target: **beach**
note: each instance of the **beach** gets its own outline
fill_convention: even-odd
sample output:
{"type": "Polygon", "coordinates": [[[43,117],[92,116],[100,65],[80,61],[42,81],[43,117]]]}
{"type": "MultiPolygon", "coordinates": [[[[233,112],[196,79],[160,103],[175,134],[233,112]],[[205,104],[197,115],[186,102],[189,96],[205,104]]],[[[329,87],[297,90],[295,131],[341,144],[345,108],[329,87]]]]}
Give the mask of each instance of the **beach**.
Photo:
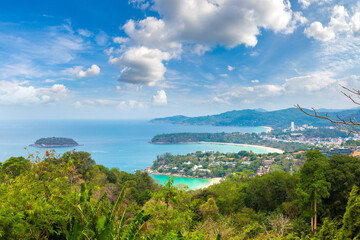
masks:
{"type": "Polygon", "coordinates": [[[188,186],[190,190],[194,190],[204,188],[206,188],[214,184],[216,184],[220,183],[222,179],[221,177],[209,178],[198,178],[177,174],[167,174],[153,173],[149,175],[159,183],[165,185],[168,180],[171,177],[175,178],[174,179],[174,185],[180,185],[178,184],[186,185],[188,186]]]}
{"type": "Polygon", "coordinates": [[[271,153],[280,153],[280,154],[284,153],[284,151],[280,149],[269,147],[258,145],[243,144],[233,143],[214,142],[198,142],[201,143],[205,143],[216,144],[231,145],[236,146],[253,147],[260,148],[265,150],[271,153]]]}
{"type": "Polygon", "coordinates": [[[267,129],[266,133],[270,133],[273,129],[272,127],[264,126],[262,126],[262,127],[267,129]]]}
{"type": "Polygon", "coordinates": [[[209,185],[207,187],[211,186],[212,185],[220,183],[222,179],[221,177],[216,177],[218,178],[211,178],[210,181],[209,185]]]}

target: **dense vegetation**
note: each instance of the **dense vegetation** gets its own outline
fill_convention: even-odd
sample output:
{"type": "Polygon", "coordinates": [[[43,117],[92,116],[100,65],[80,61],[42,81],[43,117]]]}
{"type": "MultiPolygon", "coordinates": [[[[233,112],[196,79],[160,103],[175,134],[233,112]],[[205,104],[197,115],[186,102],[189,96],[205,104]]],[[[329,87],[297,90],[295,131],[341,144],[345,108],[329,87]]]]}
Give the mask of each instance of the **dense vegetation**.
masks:
{"type": "MultiPolygon", "coordinates": [[[[329,121],[322,119],[310,117],[304,114],[296,108],[290,108],[281,110],[264,112],[265,111],[249,110],[231,111],[215,115],[196,117],[177,116],[164,118],[153,119],[151,122],[156,123],[165,123],[191,125],[204,125],[227,126],[269,126],[275,128],[289,128],[292,121],[298,126],[306,124],[316,126],[333,126],[329,121]]],[[[337,116],[344,119],[350,116],[354,115],[355,119],[360,119],[360,109],[355,109],[353,110],[345,110],[337,112],[329,112],[328,115],[330,118],[337,119],[337,116]]],[[[325,115],[326,113],[319,112],[319,114],[325,115]]]]}
{"type": "Polygon", "coordinates": [[[360,183],[360,162],[357,158],[346,156],[334,156],[330,159],[326,158],[318,151],[311,151],[306,154],[306,161],[297,173],[292,175],[280,170],[261,176],[254,176],[251,171],[235,173],[221,183],[202,190],[191,191],[173,186],[172,179],[164,186],[160,187],[145,173],[137,172],[133,174],[122,172],[117,169],[109,169],[96,164],[86,152],[67,153],[58,158],[47,151],[45,159],[35,161],[19,157],[11,158],[0,165],[0,239],[7,239],[217,239],[313,239],[358,239],[360,235],[360,189],[355,185],[360,183]]]}
{"type": "Polygon", "coordinates": [[[203,152],[197,152],[184,155],[173,155],[170,153],[166,153],[158,156],[151,167],[151,173],[156,174],[167,174],[196,177],[231,177],[233,173],[250,171],[257,174],[260,167],[271,167],[271,170],[282,170],[288,172],[292,171],[296,172],[303,164],[305,160],[305,152],[299,152],[295,154],[280,154],[276,153],[260,154],[252,153],[254,152],[241,151],[237,153],[224,153],[209,151],[203,152]]]}
{"type": "MultiPolygon", "coordinates": [[[[287,137],[292,135],[290,134],[300,134],[305,137],[308,138],[319,138],[323,139],[332,138],[345,138],[349,136],[345,131],[338,130],[338,129],[323,128],[319,128],[317,129],[306,129],[302,131],[293,131],[295,132],[287,131],[285,132],[281,130],[276,130],[272,131],[269,135],[271,135],[281,139],[282,138],[287,137]]],[[[352,136],[354,135],[349,135],[352,136]]]]}
{"type": "Polygon", "coordinates": [[[360,140],[347,140],[346,142],[342,144],[343,146],[352,147],[356,147],[360,146],[360,140]]]}
{"type": "Polygon", "coordinates": [[[36,141],[32,146],[42,147],[51,146],[77,146],[79,145],[77,142],[70,138],[56,137],[50,137],[46,138],[41,138],[37,140],[36,141]]]}
{"type": "Polygon", "coordinates": [[[281,149],[285,151],[291,152],[309,149],[309,145],[293,142],[279,142],[266,140],[262,140],[258,134],[254,133],[172,133],[170,134],[163,134],[157,135],[152,138],[151,143],[167,143],[171,144],[178,143],[201,142],[210,142],[233,143],[244,144],[259,145],[281,149]]]}

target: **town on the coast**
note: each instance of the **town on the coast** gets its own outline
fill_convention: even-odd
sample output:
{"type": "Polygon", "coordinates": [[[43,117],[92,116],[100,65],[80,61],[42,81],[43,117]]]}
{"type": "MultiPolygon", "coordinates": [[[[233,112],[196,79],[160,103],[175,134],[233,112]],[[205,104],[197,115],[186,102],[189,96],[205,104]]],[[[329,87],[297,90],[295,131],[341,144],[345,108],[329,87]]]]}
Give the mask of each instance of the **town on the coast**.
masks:
{"type": "Polygon", "coordinates": [[[268,132],[256,133],[215,133],[211,134],[191,133],[163,134],[154,137],[151,142],[164,144],[169,143],[212,142],[227,144],[256,144],[267,149],[269,153],[265,154],[258,154],[251,151],[241,151],[237,153],[222,153],[218,151],[198,151],[194,153],[189,153],[185,155],[173,155],[170,153],[165,153],[157,157],[152,166],[145,169],[149,174],[182,177],[206,178],[231,177],[240,173],[246,173],[254,176],[266,174],[272,171],[282,170],[290,173],[297,172],[306,160],[305,153],[310,150],[318,149],[327,157],[344,154],[351,156],[360,156],[360,138],[358,135],[350,134],[343,130],[339,130],[332,126],[324,127],[316,127],[306,124],[297,127],[294,122],[291,122],[288,128],[281,129],[279,128],[275,129],[269,128],[268,132]],[[277,147],[276,149],[270,147],[277,147]]]}

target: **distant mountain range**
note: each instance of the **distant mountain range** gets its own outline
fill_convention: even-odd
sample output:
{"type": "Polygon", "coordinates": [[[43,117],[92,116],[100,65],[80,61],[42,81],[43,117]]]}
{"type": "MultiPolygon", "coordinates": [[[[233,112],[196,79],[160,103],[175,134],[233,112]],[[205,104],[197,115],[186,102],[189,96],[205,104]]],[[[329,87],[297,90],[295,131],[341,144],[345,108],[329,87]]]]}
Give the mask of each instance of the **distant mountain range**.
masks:
{"type": "MultiPolygon", "coordinates": [[[[237,110],[225,112],[217,115],[213,115],[194,117],[189,117],[181,115],[169,117],[152,119],[150,122],[155,123],[165,123],[187,125],[203,125],[226,126],[269,126],[275,128],[283,128],[290,127],[292,121],[296,126],[300,126],[304,124],[308,124],[314,126],[333,126],[329,121],[308,116],[295,108],[289,108],[275,111],[253,110],[249,109],[243,110],[237,110]]],[[[319,114],[325,115],[327,113],[330,118],[336,119],[338,117],[345,118],[354,115],[356,119],[360,119],[360,109],[354,109],[334,111],[335,110],[327,111],[323,110],[319,111],[319,114]]],[[[306,110],[310,112],[312,110],[306,110]]]]}

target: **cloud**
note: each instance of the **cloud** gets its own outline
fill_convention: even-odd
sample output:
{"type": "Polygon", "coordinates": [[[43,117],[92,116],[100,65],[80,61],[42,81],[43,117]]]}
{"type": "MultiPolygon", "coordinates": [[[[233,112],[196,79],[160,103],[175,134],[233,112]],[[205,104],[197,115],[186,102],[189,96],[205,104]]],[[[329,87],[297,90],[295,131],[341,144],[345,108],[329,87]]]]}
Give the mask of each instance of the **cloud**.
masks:
{"type": "Polygon", "coordinates": [[[122,68],[121,75],[119,81],[135,84],[141,84],[150,86],[154,86],[158,81],[164,80],[164,75],[166,68],[162,62],[164,60],[170,60],[170,55],[157,49],[150,49],[146,47],[134,47],[128,49],[124,54],[117,58],[110,57],[109,62],[121,68],[122,68]]]}
{"type": "MultiPolygon", "coordinates": [[[[165,0],[153,0],[151,9],[157,12],[160,17],[147,17],[139,21],[129,20],[122,27],[129,38],[124,48],[123,38],[118,38],[123,50],[119,57],[111,56],[109,62],[121,62],[123,70],[121,79],[126,82],[143,84],[151,86],[155,82],[163,78],[166,69],[163,65],[163,61],[168,61],[174,58],[180,58],[184,50],[201,55],[219,45],[228,48],[232,48],[242,44],[249,47],[257,45],[257,37],[262,29],[271,30],[275,32],[290,33],[299,25],[304,23],[306,19],[298,12],[292,12],[289,1],[277,0],[264,0],[260,1],[246,0],[241,1],[235,0],[217,0],[213,1],[203,0],[175,0],[171,1],[165,0]],[[127,65],[125,59],[129,53],[141,48],[154,52],[162,52],[157,57],[153,57],[155,64],[150,61],[140,61],[139,57],[135,62],[140,66],[132,66],[130,71],[127,65]],[[140,69],[148,73],[152,72],[157,68],[155,80],[148,80],[149,74],[144,74],[140,69]]],[[[136,0],[129,1],[137,7],[142,4],[146,4],[150,1],[136,0]]]]}
{"type": "Polygon", "coordinates": [[[82,71],[82,70],[77,73],[77,77],[80,78],[92,76],[100,74],[100,69],[97,65],[93,64],[92,66],[85,71],[82,71]]]}
{"type": "Polygon", "coordinates": [[[360,22],[360,13],[355,13],[351,19],[351,21],[348,21],[349,15],[347,11],[344,7],[345,6],[335,5],[328,26],[324,27],[322,23],[318,21],[311,23],[309,27],[304,30],[305,35],[310,38],[312,37],[317,40],[324,41],[329,41],[334,39],[338,33],[342,33],[343,32],[348,33],[352,32],[355,36],[359,30],[360,22]]]}
{"type": "Polygon", "coordinates": [[[165,91],[164,90],[161,90],[157,91],[157,94],[153,96],[152,100],[152,104],[156,106],[168,105],[167,104],[167,96],[165,91]]]}
{"type": "Polygon", "coordinates": [[[109,37],[104,31],[98,31],[100,32],[96,35],[95,40],[98,45],[103,46],[104,46],[108,43],[109,37]]]}
{"type": "Polygon", "coordinates": [[[134,41],[138,44],[143,45],[149,48],[158,49],[165,51],[172,51],[174,56],[179,53],[182,46],[180,42],[176,38],[175,32],[172,31],[177,29],[169,29],[170,26],[166,26],[166,22],[162,19],[158,19],[154,17],[146,17],[148,18],[136,22],[133,20],[129,20],[123,27],[126,34],[134,41]]]}
{"type": "Polygon", "coordinates": [[[326,3],[329,3],[333,0],[298,0],[298,2],[301,6],[304,9],[308,8],[311,4],[315,4],[315,3],[319,5],[322,5],[326,3]]]}
{"type": "MultiPolygon", "coordinates": [[[[250,101],[254,101],[266,98],[270,98],[288,95],[289,96],[297,95],[314,94],[314,92],[320,92],[327,93],[330,91],[336,91],[339,82],[335,78],[335,74],[331,72],[325,71],[318,71],[320,72],[315,72],[305,75],[286,79],[282,84],[268,84],[252,86],[231,87],[231,90],[224,93],[217,95],[211,100],[216,103],[231,104],[232,100],[250,101]]],[[[258,83],[258,80],[252,80],[251,83],[258,83]]]]}
{"type": "Polygon", "coordinates": [[[88,100],[77,101],[74,103],[74,107],[78,108],[96,106],[110,107],[113,108],[113,107],[121,109],[131,109],[146,108],[148,104],[149,103],[141,101],[135,100],[122,100],[102,99],[86,99],[88,100]]]}
{"type": "Polygon", "coordinates": [[[56,84],[50,87],[37,88],[33,86],[29,86],[29,84],[27,81],[21,82],[4,81],[0,81],[0,104],[5,105],[25,105],[46,103],[60,100],[67,96],[68,90],[64,85],[60,84],[56,84]]]}
{"type": "Polygon", "coordinates": [[[331,28],[327,27],[324,28],[322,24],[322,23],[316,21],[316,22],[311,23],[310,27],[306,28],[304,31],[304,32],[308,38],[312,37],[316,39],[317,40],[324,41],[328,41],[334,38],[335,37],[335,33],[334,32],[331,28]]]}
{"type": "Polygon", "coordinates": [[[114,37],[113,40],[114,43],[122,44],[127,42],[129,39],[128,38],[120,37],[114,37]]]}
{"type": "Polygon", "coordinates": [[[85,37],[89,37],[93,35],[93,33],[88,30],[84,29],[78,29],[78,31],[77,32],[81,35],[85,37]]]}
{"type": "Polygon", "coordinates": [[[236,68],[234,67],[233,67],[229,65],[228,64],[227,69],[230,71],[232,71],[236,68]]]}
{"type": "Polygon", "coordinates": [[[47,65],[60,64],[66,63],[74,59],[80,51],[81,52],[88,47],[87,45],[83,40],[82,36],[75,34],[70,25],[65,24],[58,26],[50,27],[36,31],[17,30],[11,29],[11,31],[2,31],[0,34],[0,46],[7,51],[1,53],[3,54],[0,60],[0,64],[4,64],[4,60],[6,60],[6,64],[10,64],[12,61],[15,64],[30,64],[36,61],[37,63],[41,62],[47,65]]]}
{"type": "Polygon", "coordinates": [[[150,5],[149,1],[145,0],[129,0],[129,4],[133,4],[133,6],[142,10],[144,10],[150,6],[150,5]]]}
{"type": "Polygon", "coordinates": [[[89,77],[92,76],[100,74],[100,69],[97,65],[93,64],[91,67],[84,71],[83,70],[83,66],[77,66],[70,68],[68,68],[62,71],[63,74],[67,75],[71,75],[77,78],[89,77]]]}
{"type": "Polygon", "coordinates": [[[19,77],[27,79],[36,78],[42,77],[46,75],[52,75],[53,73],[49,71],[44,71],[33,65],[33,63],[28,61],[24,61],[24,63],[6,64],[1,66],[0,69],[0,78],[3,79],[19,78],[19,77]]]}
{"type": "Polygon", "coordinates": [[[283,85],[284,88],[287,93],[304,92],[311,92],[323,90],[328,88],[331,86],[335,86],[337,81],[335,80],[333,72],[323,71],[319,71],[321,72],[317,72],[311,73],[307,75],[286,79],[284,84],[283,85]]]}
{"type": "Polygon", "coordinates": [[[251,0],[244,0],[240,2],[236,0],[220,1],[209,1],[205,0],[191,1],[176,0],[172,1],[162,0],[154,0],[154,4],[153,9],[157,11],[162,16],[167,35],[182,42],[189,42],[212,46],[217,43],[230,48],[242,44],[249,46],[255,46],[257,42],[257,36],[260,32],[259,28],[264,28],[273,30],[277,32],[286,30],[292,18],[292,12],[290,8],[290,4],[280,0],[266,0],[259,2],[251,0]]]}

